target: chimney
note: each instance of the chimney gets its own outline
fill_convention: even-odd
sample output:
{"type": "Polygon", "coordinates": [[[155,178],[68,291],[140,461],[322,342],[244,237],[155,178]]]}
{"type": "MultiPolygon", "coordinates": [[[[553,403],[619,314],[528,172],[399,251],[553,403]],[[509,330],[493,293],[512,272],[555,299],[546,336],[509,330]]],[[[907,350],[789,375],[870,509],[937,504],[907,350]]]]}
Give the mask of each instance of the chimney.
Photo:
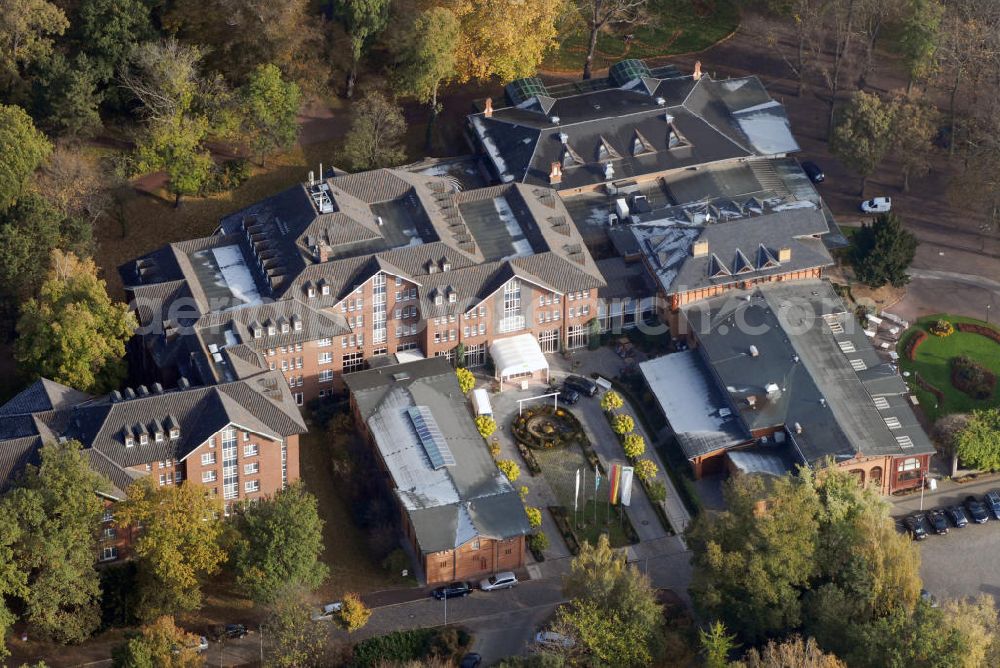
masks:
{"type": "Polygon", "coordinates": [[[795,422],[794,425],[794,430],[796,434],[801,434],[803,430],[802,426],[799,422],[795,422]]]}
{"type": "Polygon", "coordinates": [[[190,383],[186,377],[182,376],[178,380],[177,385],[180,390],[186,390],[190,388],[190,383]]]}
{"type": "Polygon", "coordinates": [[[153,393],[156,394],[161,394],[163,393],[163,389],[162,385],[158,382],[154,382],[152,386],[153,393]]]}
{"type": "Polygon", "coordinates": [[[759,351],[756,345],[751,345],[749,348],[749,352],[750,356],[755,358],[759,356],[759,351]]]}
{"type": "Polygon", "coordinates": [[[785,263],[791,261],[791,247],[783,247],[779,249],[778,258],[779,263],[785,263]]]}
{"type": "Polygon", "coordinates": [[[693,80],[696,81],[700,80],[702,73],[701,68],[701,64],[700,60],[695,63],[694,67],[693,76],[693,80]]]}
{"type": "Polygon", "coordinates": [[[614,177],[614,170],[612,162],[608,161],[605,166],[604,174],[605,180],[611,181],[614,177]]]}
{"type": "Polygon", "coordinates": [[[754,409],[756,405],[756,395],[748,395],[745,400],[749,408],[754,409]]]}
{"type": "Polygon", "coordinates": [[[491,97],[487,97],[485,101],[484,117],[491,118],[493,114],[493,102],[491,97]]]}
{"type": "Polygon", "coordinates": [[[707,240],[699,240],[694,243],[693,248],[693,257],[703,257],[708,255],[709,251],[709,244],[707,240]]]}
{"type": "Polygon", "coordinates": [[[317,247],[319,262],[322,263],[326,263],[329,259],[329,247],[325,242],[320,242],[317,247]]]}
{"type": "Polygon", "coordinates": [[[562,168],[560,162],[556,161],[552,161],[550,165],[549,183],[554,185],[561,183],[562,173],[562,168]]]}

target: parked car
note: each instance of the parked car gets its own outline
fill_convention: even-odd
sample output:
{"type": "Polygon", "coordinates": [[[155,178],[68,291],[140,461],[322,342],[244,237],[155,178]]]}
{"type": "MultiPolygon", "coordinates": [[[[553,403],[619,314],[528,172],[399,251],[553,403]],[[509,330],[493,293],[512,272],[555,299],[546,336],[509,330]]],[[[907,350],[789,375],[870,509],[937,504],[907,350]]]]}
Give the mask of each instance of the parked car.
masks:
{"type": "Polygon", "coordinates": [[[580,393],[575,390],[569,388],[565,388],[558,393],[558,400],[568,405],[574,405],[580,400],[580,393]]]}
{"type": "Polygon", "coordinates": [[[241,624],[227,624],[213,627],[210,634],[213,640],[219,641],[227,639],[238,639],[244,637],[250,633],[245,625],[241,624]]]}
{"type": "Polygon", "coordinates": [[[928,513],[928,519],[934,530],[938,534],[947,534],[949,530],[948,520],[944,512],[938,508],[928,513]]]}
{"type": "Polygon", "coordinates": [[[508,589],[513,587],[518,584],[518,580],[513,572],[500,572],[485,579],[480,582],[480,588],[484,591],[490,591],[502,589],[508,589]]]}
{"type": "MultiPolygon", "coordinates": [[[[187,646],[187,649],[191,650],[197,653],[202,653],[208,650],[209,646],[208,639],[204,636],[199,636],[198,641],[195,643],[187,646]]],[[[181,654],[181,649],[176,645],[172,645],[171,650],[172,654],[177,655],[181,654]]]]}
{"type": "Polygon", "coordinates": [[[985,504],[974,496],[969,494],[966,498],[964,503],[965,507],[973,521],[980,524],[988,522],[989,518],[989,513],[985,504]]]}
{"type": "Polygon", "coordinates": [[[865,201],[860,204],[861,210],[866,213],[885,213],[891,211],[891,198],[887,197],[876,197],[865,201]]]}
{"type": "Polygon", "coordinates": [[[955,505],[947,508],[946,511],[953,524],[958,528],[965,527],[968,523],[964,508],[960,505],[955,505]]]}
{"type": "Polygon", "coordinates": [[[563,384],[564,388],[572,389],[586,396],[593,397],[598,392],[599,386],[593,381],[584,377],[576,375],[566,376],[563,384]]]}
{"type": "Polygon", "coordinates": [[[311,617],[312,621],[328,621],[333,619],[334,615],[340,612],[343,606],[342,602],[339,601],[325,604],[312,614],[311,617]]]}
{"type": "Polygon", "coordinates": [[[996,519],[1000,519],[1000,490],[992,490],[985,495],[985,503],[991,511],[996,519]]]}
{"type": "Polygon", "coordinates": [[[539,645],[569,649],[575,646],[575,641],[570,637],[551,631],[541,631],[536,634],[534,639],[539,645]]]}
{"type": "Polygon", "coordinates": [[[479,668],[482,662],[482,658],[480,654],[476,653],[468,653],[462,659],[459,668],[479,668]]]}
{"type": "Polygon", "coordinates": [[[824,181],[825,176],[821,168],[816,163],[809,161],[801,162],[801,166],[804,172],[813,183],[819,183],[824,181]]]}
{"type": "Polygon", "coordinates": [[[470,583],[466,582],[455,582],[437,588],[432,591],[432,596],[439,600],[446,598],[465,597],[472,593],[472,587],[470,583]]]}
{"type": "Polygon", "coordinates": [[[904,518],[904,523],[912,538],[918,541],[927,538],[929,534],[926,517],[921,512],[904,518]]]}

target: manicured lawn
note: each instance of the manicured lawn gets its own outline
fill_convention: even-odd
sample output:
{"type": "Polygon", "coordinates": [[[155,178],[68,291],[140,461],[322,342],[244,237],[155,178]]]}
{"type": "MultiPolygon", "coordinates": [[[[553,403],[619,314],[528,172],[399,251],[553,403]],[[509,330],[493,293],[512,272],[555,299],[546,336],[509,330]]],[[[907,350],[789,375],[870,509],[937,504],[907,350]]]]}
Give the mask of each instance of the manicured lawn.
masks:
{"type": "Polygon", "coordinates": [[[937,400],[931,393],[918,386],[911,377],[907,379],[929,419],[934,420],[946,414],[970,411],[974,409],[1000,406],[1000,390],[995,390],[992,398],[977,401],[952,386],[950,378],[950,361],[953,357],[964,355],[987,367],[1000,378],[1000,344],[978,334],[955,331],[951,336],[941,338],[930,334],[928,327],[942,317],[954,323],[961,322],[986,324],[978,320],[953,316],[932,315],[921,319],[908,330],[901,339],[898,347],[901,368],[907,372],[916,373],[943,392],[946,398],[941,406],[937,406],[937,400]],[[906,360],[905,351],[906,343],[919,329],[928,332],[928,338],[917,348],[915,361],[906,360]]]}
{"type": "Polygon", "coordinates": [[[620,547],[630,544],[620,527],[616,508],[611,509],[610,521],[608,523],[607,482],[603,477],[597,494],[598,498],[595,522],[594,493],[594,474],[581,449],[575,442],[568,445],[549,449],[537,449],[533,450],[543,475],[567,513],[572,517],[573,513],[576,472],[579,468],[587,472],[586,481],[581,480],[581,486],[576,527],[577,536],[581,541],[588,540],[595,545],[599,534],[607,529],[612,547],[620,547]]]}
{"type": "MultiPolygon", "coordinates": [[[[650,0],[647,11],[650,19],[646,25],[607,26],[599,36],[594,58],[594,69],[603,69],[624,58],[644,59],[703,50],[725,37],[736,29],[740,22],[739,3],[735,0],[650,0]],[[623,39],[627,33],[634,37],[628,43],[623,39]]],[[[563,39],[559,47],[549,54],[542,64],[542,70],[571,72],[582,71],[590,34],[582,15],[578,26],[563,39]]]]}

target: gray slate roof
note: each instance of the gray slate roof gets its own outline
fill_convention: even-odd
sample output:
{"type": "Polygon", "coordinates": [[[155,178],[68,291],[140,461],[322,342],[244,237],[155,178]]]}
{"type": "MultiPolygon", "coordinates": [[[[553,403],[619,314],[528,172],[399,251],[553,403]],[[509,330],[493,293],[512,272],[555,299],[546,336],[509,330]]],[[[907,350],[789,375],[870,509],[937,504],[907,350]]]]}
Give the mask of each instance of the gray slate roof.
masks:
{"type": "Polygon", "coordinates": [[[349,374],[344,379],[358,408],[393,479],[396,493],[415,530],[422,552],[429,553],[453,549],[479,536],[506,539],[529,533],[530,529],[520,498],[506,477],[498,470],[474,424],[452,368],[446,359],[439,357],[349,374]],[[427,406],[436,421],[455,460],[455,465],[433,470],[406,414],[406,409],[413,406],[427,406]]]}
{"type": "Polygon", "coordinates": [[[858,375],[883,363],[860,328],[827,281],[800,281],[761,285],[750,291],[739,291],[686,306],[681,311],[699,342],[699,350],[750,431],[783,426],[803,463],[816,464],[829,457],[844,459],[862,455],[906,456],[933,453],[934,447],[917,423],[906,397],[905,386],[890,387],[885,381],[883,371],[876,375],[858,375]],[[874,399],[880,395],[888,401],[888,407],[878,409],[874,399]]]}

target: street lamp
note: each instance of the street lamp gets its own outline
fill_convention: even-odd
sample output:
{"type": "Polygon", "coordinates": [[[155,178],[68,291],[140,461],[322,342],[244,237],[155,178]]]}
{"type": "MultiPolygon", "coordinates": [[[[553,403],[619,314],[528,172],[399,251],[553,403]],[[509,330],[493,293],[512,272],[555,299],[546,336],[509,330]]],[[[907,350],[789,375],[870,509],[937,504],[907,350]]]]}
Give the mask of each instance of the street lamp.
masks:
{"type": "Polygon", "coordinates": [[[991,304],[987,304],[986,307],[986,323],[989,324],[990,320],[990,316],[991,304]]]}

